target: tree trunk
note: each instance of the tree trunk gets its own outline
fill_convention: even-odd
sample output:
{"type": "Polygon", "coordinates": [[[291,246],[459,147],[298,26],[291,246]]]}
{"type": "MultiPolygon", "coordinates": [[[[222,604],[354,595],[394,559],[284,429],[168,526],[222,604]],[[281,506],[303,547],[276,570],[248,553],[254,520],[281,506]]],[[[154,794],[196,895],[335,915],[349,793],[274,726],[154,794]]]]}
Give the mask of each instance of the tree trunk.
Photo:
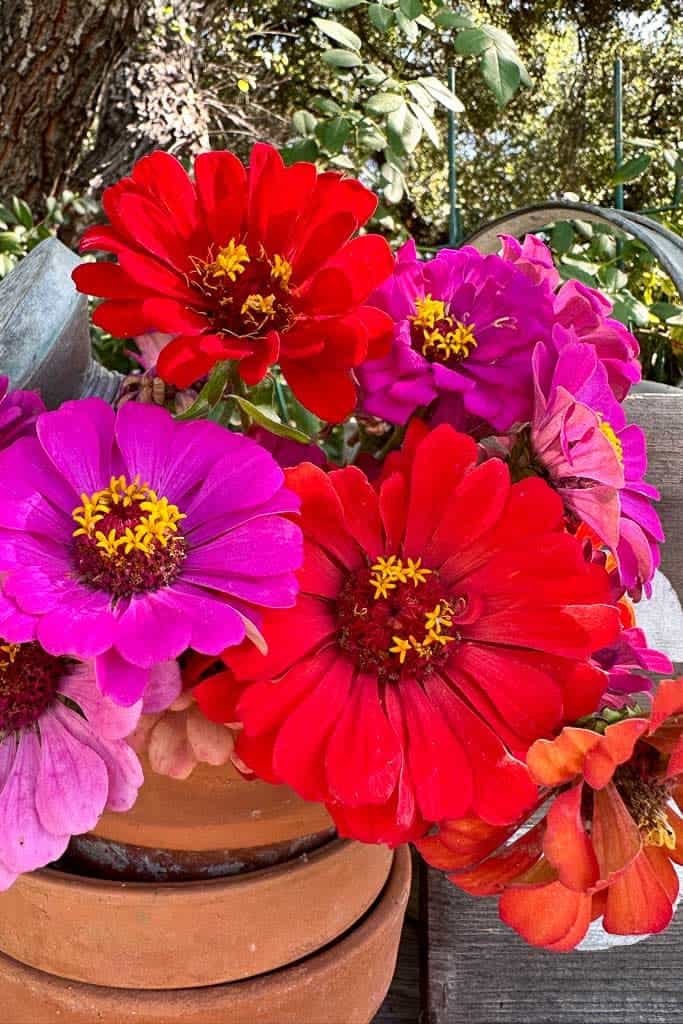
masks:
{"type": "Polygon", "coordinates": [[[136,36],[141,5],[139,0],[0,0],[0,189],[4,195],[18,194],[31,202],[66,186],[69,176],[78,162],[101,92],[116,61],[136,36]]]}

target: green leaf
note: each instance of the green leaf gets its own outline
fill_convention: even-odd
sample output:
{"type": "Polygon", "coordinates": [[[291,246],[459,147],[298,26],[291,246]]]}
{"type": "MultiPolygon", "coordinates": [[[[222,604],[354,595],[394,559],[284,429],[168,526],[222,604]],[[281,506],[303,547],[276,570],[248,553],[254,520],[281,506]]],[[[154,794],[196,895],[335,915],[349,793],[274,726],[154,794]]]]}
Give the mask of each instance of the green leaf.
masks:
{"type": "Polygon", "coordinates": [[[628,275],[617,267],[613,265],[608,265],[602,272],[602,278],[606,288],[610,291],[615,292],[625,288],[628,282],[628,275]]]}
{"type": "Polygon", "coordinates": [[[24,250],[15,232],[11,231],[2,231],[0,234],[0,252],[6,252],[19,254],[24,250]]]}
{"type": "Polygon", "coordinates": [[[331,10],[344,11],[359,5],[364,0],[314,0],[318,5],[331,10]]]}
{"type": "Polygon", "coordinates": [[[408,82],[407,88],[419,106],[429,115],[433,115],[435,106],[435,101],[429,94],[424,87],[417,82],[408,82]]]}
{"type": "Polygon", "coordinates": [[[390,141],[393,133],[400,141],[400,148],[406,155],[412,153],[419,143],[422,136],[422,128],[420,122],[410,111],[407,104],[403,104],[399,109],[391,113],[387,119],[387,127],[390,141]]]}
{"type": "Polygon", "coordinates": [[[400,94],[388,92],[379,92],[369,98],[366,104],[367,109],[375,114],[387,114],[400,108],[404,104],[404,99],[400,94]]]}
{"type": "Polygon", "coordinates": [[[574,232],[571,224],[565,221],[555,223],[551,233],[551,245],[558,253],[562,254],[566,253],[571,249],[574,239],[574,232]]]}
{"type": "Polygon", "coordinates": [[[343,47],[355,51],[359,51],[361,46],[361,39],[352,31],[334,20],[318,18],[316,16],[313,20],[318,29],[343,47]]]}
{"type": "Polygon", "coordinates": [[[628,160],[620,165],[617,169],[612,179],[612,183],[617,185],[626,183],[636,179],[647,170],[651,162],[651,156],[648,154],[639,154],[641,155],[628,160]]]}
{"type": "Polygon", "coordinates": [[[427,15],[423,14],[415,19],[416,23],[422,27],[432,32],[436,27],[434,22],[427,15]]]}
{"type": "Polygon", "coordinates": [[[405,17],[411,20],[415,19],[423,13],[423,6],[420,0],[399,0],[399,6],[401,11],[405,17]]]}
{"type": "Polygon", "coordinates": [[[255,405],[242,396],[235,394],[231,394],[225,399],[234,401],[245,414],[253,421],[275,435],[293,440],[303,444],[311,444],[313,439],[303,432],[272,417],[261,408],[255,405]]]}
{"type": "Polygon", "coordinates": [[[295,112],[292,118],[293,127],[298,134],[304,136],[309,136],[314,132],[317,122],[315,116],[307,110],[302,109],[295,112]]]}
{"type": "Polygon", "coordinates": [[[664,321],[669,321],[673,318],[680,317],[683,313],[683,307],[667,302],[656,302],[650,306],[651,311],[660,319],[664,321]]]}
{"type": "Polygon", "coordinates": [[[598,237],[597,244],[597,251],[601,258],[609,260],[613,259],[616,255],[616,242],[614,238],[607,234],[602,234],[598,237]]]}
{"type": "Polygon", "coordinates": [[[422,127],[435,148],[441,148],[441,138],[434,122],[422,107],[415,103],[409,100],[408,106],[422,127]]]}
{"type": "Polygon", "coordinates": [[[327,97],[321,96],[316,96],[311,102],[311,106],[321,114],[333,116],[342,114],[343,110],[341,106],[333,100],[327,97]]]}
{"type": "Polygon", "coordinates": [[[592,239],[594,235],[594,228],[591,222],[578,219],[572,221],[574,228],[581,238],[588,241],[592,239]]]}
{"type": "Polygon", "coordinates": [[[373,150],[379,150],[384,148],[387,144],[387,139],[374,122],[365,119],[360,125],[359,134],[359,144],[366,149],[373,150]]]}
{"type": "Polygon", "coordinates": [[[349,121],[342,117],[335,117],[329,121],[318,124],[316,128],[316,135],[321,143],[330,153],[334,154],[341,151],[351,131],[351,125],[349,121]]]}
{"type": "Polygon", "coordinates": [[[521,74],[519,65],[516,61],[511,60],[495,47],[491,46],[481,56],[480,68],[483,78],[493,93],[498,105],[503,107],[513,98],[521,82],[521,74]]]}
{"type": "Polygon", "coordinates": [[[419,37],[419,28],[414,19],[407,18],[401,10],[396,13],[396,19],[398,26],[409,41],[412,43],[416,42],[419,37]]]}
{"type": "Polygon", "coordinates": [[[224,360],[216,364],[212,370],[208,380],[202,391],[206,400],[210,406],[216,405],[220,400],[227,385],[228,379],[230,374],[231,364],[230,360],[224,360]]]}
{"type": "Polygon", "coordinates": [[[293,163],[301,161],[314,162],[317,158],[319,154],[318,146],[314,138],[308,138],[293,143],[282,150],[281,154],[286,165],[289,165],[293,163]]]}
{"type": "Polygon", "coordinates": [[[388,31],[394,20],[394,15],[392,11],[378,3],[372,3],[369,8],[368,12],[370,20],[376,28],[383,32],[388,31]]]}
{"type": "Polygon", "coordinates": [[[469,28],[473,27],[473,23],[471,19],[463,15],[454,12],[450,10],[442,10],[434,15],[434,21],[439,27],[446,28],[469,28]]]}
{"type": "Polygon", "coordinates": [[[485,32],[480,28],[468,28],[458,33],[455,43],[455,49],[457,53],[464,54],[472,54],[476,55],[481,53],[491,46],[491,42],[485,32]]]}
{"type": "Polygon", "coordinates": [[[14,196],[11,201],[12,212],[19,223],[29,230],[34,226],[34,219],[30,208],[26,202],[18,197],[14,196]]]}
{"type": "Polygon", "coordinates": [[[427,77],[420,77],[418,81],[433,99],[448,109],[458,113],[463,112],[465,108],[459,99],[441,82],[433,76],[427,77]]]}
{"type": "Polygon", "coordinates": [[[361,59],[357,54],[347,50],[334,48],[323,52],[322,56],[322,60],[326,63],[332,66],[345,69],[357,67],[362,63],[361,59]]]}

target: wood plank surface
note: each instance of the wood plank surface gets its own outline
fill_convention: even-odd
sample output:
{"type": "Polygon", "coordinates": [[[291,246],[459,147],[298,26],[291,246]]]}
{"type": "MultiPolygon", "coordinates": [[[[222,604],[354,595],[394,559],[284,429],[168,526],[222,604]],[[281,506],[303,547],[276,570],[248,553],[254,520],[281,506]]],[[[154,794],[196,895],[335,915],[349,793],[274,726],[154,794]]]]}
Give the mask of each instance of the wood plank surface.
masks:
{"type": "MultiPolygon", "coordinates": [[[[468,897],[431,868],[424,873],[425,903],[426,975],[422,978],[425,995],[422,1024],[619,1024],[683,1024],[683,912],[666,932],[633,945],[598,953],[554,954],[530,948],[498,920],[496,901],[468,897]]],[[[637,395],[627,400],[628,419],[642,426],[648,437],[649,465],[648,479],[663,492],[659,509],[668,539],[662,554],[662,569],[683,598],[683,391],[670,394],[637,395]]]]}

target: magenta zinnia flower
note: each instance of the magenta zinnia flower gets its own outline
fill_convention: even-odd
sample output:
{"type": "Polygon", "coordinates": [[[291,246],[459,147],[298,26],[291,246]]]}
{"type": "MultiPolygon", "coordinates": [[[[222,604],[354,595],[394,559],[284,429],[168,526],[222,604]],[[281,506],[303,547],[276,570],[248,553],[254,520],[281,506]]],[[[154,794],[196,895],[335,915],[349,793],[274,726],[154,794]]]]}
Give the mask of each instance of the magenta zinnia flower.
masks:
{"type": "Polygon", "coordinates": [[[48,653],[94,659],[101,692],[128,706],[142,696],[152,665],[180,655],[188,646],[206,654],[217,654],[258,630],[258,607],[283,608],[294,604],[297,588],[294,572],[302,561],[300,528],[283,514],[298,510],[299,500],[283,486],[283,473],[269,453],[253,441],[207,421],[177,422],[162,408],[128,403],[116,414],[99,398],[70,402],[38,418],[37,437],[20,440],[0,456],[0,571],[7,571],[0,609],[0,632],[11,641],[38,640],[48,653]]]}
{"type": "Polygon", "coordinates": [[[622,588],[638,598],[643,587],[648,587],[660,560],[659,546],[664,537],[658,516],[651,503],[659,498],[659,492],[644,480],[647,464],[645,436],[637,425],[627,425],[624,412],[612,393],[607,371],[594,346],[579,341],[569,332],[558,326],[553,331],[553,349],[540,344],[534,352],[533,363],[535,402],[529,437],[532,470],[546,476],[561,495],[568,511],[578,522],[585,523],[616,558],[622,588]]]}
{"type": "Polygon", "coordinates": [[[436,402],[435,415],[460,427],[477,418],[501,431],[530,416],[532,401],[530,361],[534,344],[550,338],[552,319],[552,294],[545,283],[537,284],[511,262],[496,255],[483,256],[471,246],[456,250],[443,249],[431,262],[418,262],[414,243],[410,241],[400,249],[393,276],[372,295],[373,304],[387,311],[396,322],[392,347],[388,356],[357,368],[363,391],[363,411],[396,423],[405,423],[416,408],[436,402]]]}
{"type": "MultiPolygon", "coordinates": [[[[72,835],[92,830],[104,810],[125,811],[133,806],[144,777],[137,757],[124,739],[136,725],[142,705],[123,709],[101,695],[96,684],[93,665],[47,654],[37,643],[9,644],[0,642],[0,891],[8,888],[19,874],[40,868],[62,856],[72,835]]],[[[161,666],[158,671],[177,676],[177,666],[161,666]]]]}
{"type": "Polygon", "coordinates": [[[613,305],[605,295],[575,280],[570,280],[563,285],[554,297],[555,322],[565,328],[572,329],[580,340],[594,347],[599,358],[605,367],[610,387],[619,402],[625,398],[633,384],[640,380],[639,343],[623,324],[609,316],[613,305]]]}
{"type": "Polygon", "coordinates": [[[513,263],[538,285],[545,282],[550,291],[554,291],[560,282],[560,275],[554,263],[552,253],[542,240],[533,234],[527,234],[522,244],[514,236],[500,235],[501,245],[500,255],[503,259],[513,263]]]}
{"type": "Polygon", "coordinates": [[[9,379],[5,376],[0,376],[0,450],[4,449],[21,437],[27,436],[34,432],[36,419],[39,414],[45,411],[45,406],[37,392],[17,390],[9,391],[9,379]]]}

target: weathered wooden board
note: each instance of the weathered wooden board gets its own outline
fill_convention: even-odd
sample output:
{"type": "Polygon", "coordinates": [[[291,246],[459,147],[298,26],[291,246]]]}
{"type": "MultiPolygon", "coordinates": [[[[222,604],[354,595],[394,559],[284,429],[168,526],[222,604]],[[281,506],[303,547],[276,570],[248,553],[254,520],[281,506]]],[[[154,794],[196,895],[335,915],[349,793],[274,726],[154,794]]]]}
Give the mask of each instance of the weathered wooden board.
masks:
{"type": "MultiPolygon", "coordinates": [[[[630,946],[599,953],[553,954],[529,948],[498,920],[496,900],[476,900],[460,892],[439,873],[430,869],[426,874],[426,962],[424,1024],[601,1024],[683,1024],[683,910],[668,932],[630,946]]],[[[628,417],[646,430],[651,464],[648,479],[662,491],[660,511],[667,536],[661,567],[683,598],[683,392],[665,394],[637,395],[628,400],[628,417]]]]}

